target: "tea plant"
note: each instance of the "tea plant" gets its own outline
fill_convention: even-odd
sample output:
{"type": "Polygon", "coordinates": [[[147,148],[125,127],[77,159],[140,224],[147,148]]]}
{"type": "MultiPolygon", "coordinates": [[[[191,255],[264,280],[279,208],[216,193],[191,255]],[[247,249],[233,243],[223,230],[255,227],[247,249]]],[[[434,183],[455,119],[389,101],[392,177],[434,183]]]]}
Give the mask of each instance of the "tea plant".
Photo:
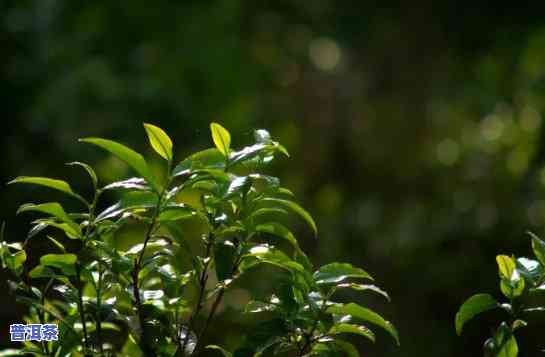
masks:
{"type": "Polygon", "coordinates": [[[59,341],[25,341],[21,349],[11,352],[41,356],[109,356],[113,355],[178,356],[198,355],[206,351],[227,356],[249,356],[265,354],[304,356],[358,356],[357,348],[340,337],[346,334],[357,334],[374,342],[375,334],[362,323],[373,324],[387,331],[398,342],[398,334],[393,325],[371,310],[353,302],[343,303],[334,301],[338,291],[346,289],[376,293],[388,299],[388,295],[376,286],[355,280],[373,281],[366,271],[346,263],[331,263],[312,272],[312,266],[286,222],[292,216],[300,217],[316,236],[317,228],[312,216],[295,202],[293,193],[280,185],[279,179],[260,172],[277,154],[288,156],[288,152],[264,130],[255,130],[255,143],[239,150],[232,149],[230,132],[214,122],[210,126],[214,147],[195,153],[175,165],[172,141],[162,129],[150,124],[143,124],[151,146],[164,162],[163,172],[154,173],[142,155],[117,142],[98,138],[87,138],[79,140],[103,149],[125,162],[138,176],[101,186],[94,169],[82,162],[71,163],[87,172],[94,192],[89,198],[75,192],[66,181],[41,177],[18,177],[9,183],[41,185],[64,193],[80,203],[81,210],[69,212],[57,202],[23,204],[17,213],[36,212],[44,216],[33,221],[27,238],[21,243],[0,243],[0,254],[3,267],[11,271],[13,277],[9,283],[19,302],[28,305],[26,323],[59,324],[59,341]],[[246,305],[243,313],[262,314],[264,321],[251,328],[240,347],[232,353],[216,345],[202,345],[226,293],[246,273],[263,264],[276,267],[274,282],[266,297],[258,296],[246,305]],[[37,266],[29,258],[31,242],[36,239],[48,239],[52,251],[40,257],[37,266]],[[105,193],[119,190],[119,201],[103,209],[105,193]],[[138,244],[124,244],[119,237],[139,234],[138,244]]]}
{"type": "Polygon", "coordinates": [[[471,297],[460,307],[455,319],[456,333],[460,335],[466,322],[478,314],[495,309],[501,309],[507,312],[509,317],[507,321],[502,321],[496,330],[493,336],[486,340],[484,344],[484,355],[492,357],[517,357],[519,350],[515,333],[519,329],[528,326],[527,320],[532,314],[545,312],[545,306],[535,306],[531,299],[545,290],[545,243],[535,235],[531,234],[533,251],[536,259],[529,259],[524,257],[516,258],[514,256],[500,255],[496,257],[499,273],[501,291],[506,300],[505,302],[499,302],[491,294],[477,294],[471,297]]]}

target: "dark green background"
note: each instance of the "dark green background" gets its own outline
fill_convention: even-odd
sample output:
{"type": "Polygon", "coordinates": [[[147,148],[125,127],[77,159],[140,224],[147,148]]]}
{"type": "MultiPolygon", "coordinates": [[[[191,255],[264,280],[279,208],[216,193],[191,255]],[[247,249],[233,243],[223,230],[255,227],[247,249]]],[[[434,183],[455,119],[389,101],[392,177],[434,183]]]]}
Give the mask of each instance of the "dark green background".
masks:
{"type": "MultiPolygon", "coordinates": [[[[0,91],[2,120],[0,178],[3,183],[21,174],[70,178],[76,188],[86,190],[85,176],[62,163],[80,159],[94,164],[105,183],[130,174],[125,166],[95,149],[76,142],[78,137],[98,136],[116,139],[156,158],[147,145],[141,122],[147,121],[165,128],[174,140],[177,157],[211,146],[207,123],[217,120],[231,131],[235,147],[251,143],[253,128],[266,127],[293,155],[272,169],[317,219],[320,231],[318,242],[302,226],[298,233],[303,246],[317,265],[340,259],[365,267],[392,296],[391,305],[366,296],[360,300],[384,313],[399,329],[403,346],[395,348],[386,334],[379,333],[377,344],[358,342],[363,356],[480,356],[482,343],[498,320],[493,314],[471,323],[463,337],[455,337],[453,318],[460,303],[475,291],[499,293],[494,255],[501,253],[530,254],[526,229],[541,234],[545,225],[544,165],[545,155],[545,18],[537,5],[483,1],[403,2],[310,0],[244,1],[132,1],[4,0],[0,2],[0,91]]],[[[16,206],[22,202],[58,199],[58,195],[32,187],[8,187],[1,189],[0,219],[8,221],[8,240],[22,240],[29,217],[15,217],[16,206]]],[[[209,340],[233,342],[253,322],[232,312],[215,325],[209,340]],[[230,318],[240,319],[233,327],[230,318]]],[[[4,293],[0,301],[0,346],[8,346],[8,324],[20,320],[22,310],[4,293]]],[[[536,356],[545,343],[539,335],[545,324],[534,321],[534,332],[521,331],[522,356],[536,356]]],[[[7,291],[3,274],[0,289],[7,291]]],[[[229,298],[236,303],[237,293],[229,298]]]]}

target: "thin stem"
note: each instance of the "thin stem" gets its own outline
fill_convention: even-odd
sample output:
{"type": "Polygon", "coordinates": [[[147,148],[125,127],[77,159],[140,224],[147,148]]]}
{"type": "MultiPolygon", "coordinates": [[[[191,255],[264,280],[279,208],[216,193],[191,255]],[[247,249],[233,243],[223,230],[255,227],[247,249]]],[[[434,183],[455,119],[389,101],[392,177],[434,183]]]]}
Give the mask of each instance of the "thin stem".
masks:
{"type": "MultiPolygon", "coordinates": [[[[98,278],[96,294],[96,312],[95,317],[97,340],[100,355],[103,356],[104,354],[103,348],[102,331],[102,323],[100,314],[101,308],[101,299],[102,279],[103,271],[101,267],[100,254],[100,246],[97,246],[98,264],[98,278]]],[[[92,223],[95,218],[95,208],[102,191],[95,188],[95,192],[92,203],[89,207],[89,217],[84,240],[86,242],[90,234],[92,227],[92,223]]]]}
{"type": "MultiPolygon", "coordinates": [[[[100,259],[98,261],[98,277],[96,297],[96,312],[95,319],[96,323],[97,341],[100,355],[103,356],[104,354],[102,336],[101,308],[101,299],[102,279],[103,271],[101,267],[100,259]]],[[[100,258],[100,254],[98,253],[99,249],[97,249],[97,253],[100,258]]]]}
{"type": "MultiPolygon", "coordinates": [[[[204,326],[202,330],[197,339],[197,345],[200,340],[204,337],[213,319],[222,300],[226,290],[224,285],[219,291],[214,301],[211,309],[204,326]]],[[[234,275],[238,269],[242,256],[243,255],[239,253],[235,259],[231,273],[231,275],[234,275]]],[[[237,247],[238,249],[238,244],[237,247]]]]}
{"type": "Polygon", "coordinates": [[[89,356],[88,351],[89,347],[89,343],[87,330],[86,325],[85,314],[83,304],[83,289],[81,279],[81,270],[80,263],[76,262],[75,266],[76,270],[76,287],[78,291],[78,308],[82,325],[84,340],[84,344],[83,348],[85,356],[89,356]]]}
{"type": "MultiPolygon", "coordinates": [[[[211,253],[212,241],[212,236],[210,235],[207,241],[206,246],[205,261],[201,275],[199,279],[199,287],[200,285],[199,293],[195,309],[193,311],[188,321],[186,333],[183,340],[182,347],[182,352],[185,351],[186,345],[189,340],[189,336],[190,332],[193,328],[194,320],[201,310],[203,306],[203,302],[206,285],[208,278],[208,267],[210,260],[209,258],[211,253]]],[[[198,344],[199,338],[196,343],[198,344]]],[[[194,349],[196,350],[197,345],[194,349]]]]}
{"type": "MultiPolygon", "coordinates": [[[[322,301],[322,305],[318,311],[317,315],[310,330],[306,336],[306,341],[300,349],[298,355],[300,357],[302,357],[306,352],[306,351],[316,340],[317,339],[313,338],[314,333],[318,326],[319,320],[320,315],[325,312],[327,305],[326,303],[334,292],[333,288],[322,301]]],[[[313,305],[308,305],[311,306],[313,305]]]]}
{"type": "MultiPolygon", "coordinates": [[[[133,287],[133,292],[138,316],[141,329],[141,346],[144,350],[146,356],[155,356],[155,353],[152,347],[147,345],[146,338],[146,330],[144,326],[144,315],[140,295],[140,290],[138,282],[138,277],[147,245],[152,236],[152,233],[155,227],[159,214],[164,196],[172,179],[170,177],[158,198],[150,224],[147,229],[142,249],[138,257],[134,261],[134,268],[132,273],[133,287]]],[[[170,176],[170,162],[169,164],[169,178],[170,176]]]]}
{"type": "MultiPolygon", "coordinates": [[[[52,284],[54,280],[55,279],[50,279],[44,290],[42,294],[41,301],[41,308],[39,314],[39,318],[41,325],[45,324],[45,297],[47,292],[52,284]]],[[[42,348],[46,355],[50,357],[50,355],[49,347],[47,341],[42,341],[42,348]]]]}

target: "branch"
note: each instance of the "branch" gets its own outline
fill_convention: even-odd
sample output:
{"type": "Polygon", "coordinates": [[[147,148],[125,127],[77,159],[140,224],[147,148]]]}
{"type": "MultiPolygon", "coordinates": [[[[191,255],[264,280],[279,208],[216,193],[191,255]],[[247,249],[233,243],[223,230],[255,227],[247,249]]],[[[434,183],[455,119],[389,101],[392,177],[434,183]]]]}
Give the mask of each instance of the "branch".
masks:
{"type": "MultiPolygon", "coordinates": [[[[203,302],[206,285],[208,277],[208,273],[207,272],[210,259],[208,259],[210,256],[212,244],[212,235],[210,235],[206,245],[205,262],[201,275],[199,279],[199,286],[200,284],[199,294],[196,306],[190,317],[188,321],[186,333],[181,347],[184,352],[189,338],[189,334],[193,328],[194,320],[201,310],[203,306],[203,302]]],[[[200,338],[200,334],[196,342],[195,351],[200,338]]]]}
{"type": "Polygon", "coordinates": [[[76,273],[76,287],[78,291],[78,309],[80,313],[80,317],[82,324],[83,334],[84,338],[84,356],[89,356],[91,355],[85,352],[88,351],[89,347],[88,335],[86,326],[85,313],[83,305],[83,295],[81,279],[81,270],[80,263],[79,261],[75,263],[76,273]]]}

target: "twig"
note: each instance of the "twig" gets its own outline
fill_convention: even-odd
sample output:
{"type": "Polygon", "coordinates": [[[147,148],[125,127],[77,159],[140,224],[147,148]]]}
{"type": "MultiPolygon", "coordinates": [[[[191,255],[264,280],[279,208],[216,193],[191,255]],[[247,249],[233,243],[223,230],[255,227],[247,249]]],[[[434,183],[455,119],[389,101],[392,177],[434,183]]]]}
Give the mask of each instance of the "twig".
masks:
{"type": "MultiPolygon", "coordinates": [[[[201,332],[197,340],[197,345],[200,340],[204,337],[208,329],[208,328],[212,321],[222,300],[225,293],[226,288],[227,287],[223,286],[218,293],[215,299],[202,331],[201,332]]],[[[234,275],[238,269],[242,256],[239,252],[236,258],[230,275],[234,275]]],[[[237,247],[238,249],[238,244],[237,247]]]]}
{"type": "MultiPolygon", "coordinates": [[[[189,339],[189,334],[193,327],[194,321],[196,317],[200,312],[203,306],[203,302],[204,294],[208,277],[208,272],[207,272],[210,259],[208,259],[210,256],[212,244],[212,235],[210,235],[207,241],[206,248],[205,258],[205,262],[199,280],[200,289],[199,290],[199,294],[196,306],[189,319],[188,322],[186,331],[181,348],[182,348],[182,352],[185,351],[186,346],[189,339]]],[[[196,349],[199,339],[197,339],[195,349],[196,349]]]]}
{"type": "Polygon", "coordinates": [[[144,317],[140,295],[140,290],[138,284],[138,277],[141,266],[147,245],[152,236],[152,233],[158,218],[163,198],[170,183],[170,178],[158,198],[158,200],[152,216],[151,222],[147,230],[144,241],[143,246],[138,258],[135,258],[134,263],[134,268],[132,273],[133,283],[133,292],[135,299],[137,312],[141,329],[141,339],[142,343],[141,346],[144,350],[145,356],[155,356],[155,353],[152,347],[147,345],[146,338],[146,330],[144,326],[144,317]]]}
{"type": "Polygon", "coordinates": [[[81,279],[81,270],[80,263],[76,262],[75,266],[76,272],[76,287],[78,291],[78,309],[80,313],[81,323],[82,321],[82,327],[84,339],[84,355],[89,356],[88,352],[86,352],[89,348],[89,344],[87,330],[86,326],[85,313],[83,305],[83,295],[81,279]]]}
{"type": "MultiPolygon", "coordinates": [[[[319,320],[319,315],[322,314],[327,306],[326,302],[327,302],[333,293],[334,289],[327,294],[327,296],[322,300],[322,305],[318,311],[317,317],[316,318],[308,334],[306,334],[306,340],[305,344],[301,347],[299,351],[298,356],[301,357],[305,354],[307,349],[317,340],[313,338],[314,333],[318,326],[319,320]]],[[[313,305],[308,305],[311,306],[313,305]]]]}

